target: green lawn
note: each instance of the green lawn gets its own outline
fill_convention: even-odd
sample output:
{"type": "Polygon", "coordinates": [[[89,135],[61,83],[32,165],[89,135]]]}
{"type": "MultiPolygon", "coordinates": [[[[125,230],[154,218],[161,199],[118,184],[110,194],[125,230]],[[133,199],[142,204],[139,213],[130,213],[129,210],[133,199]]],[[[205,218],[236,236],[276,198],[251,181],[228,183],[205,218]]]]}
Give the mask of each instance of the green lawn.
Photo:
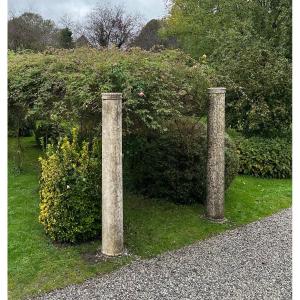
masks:
{"type": "MultiPolygon", "coordinates": [[[[15,139],[9,139],[9,157],[8,191],[9,197],[8,210],[9,250],[8,257],[9,273],[9,299],[21,299],[27,296],[44,292],[73,283],[77,283],[95,275],[110,271],[130,262],[136,256],[130,256],[112,259],[106,262],[93,263],[87,258],[94,254],[100,246],[100,241],[96,241],[77,246],[64,246],[54,245],[44,234],[42,226],[38,222],[39,204],[38,189],[38,165],[37,158],[41,153],[35,145],[33,138],[23,138],[24,154],[23,170],[20,175],[15,172],[14,165],[15,139]]],[[[166,201],[145,198],[134,195],[126,195],[124,201],[125,235],[126,246],[130,253],[144,257],[150,257],[171,249],[175,249],[223,231],[255,220],[291,206],[291,199],[292,189],[291,180],[271,180],[240,176],[236,178],[226,194],[226,217],[229,221],[224,224],[217,224],[209,222],[202,217],[204,210],[201,205],[186,206],[173,204],[166,201]]]]}

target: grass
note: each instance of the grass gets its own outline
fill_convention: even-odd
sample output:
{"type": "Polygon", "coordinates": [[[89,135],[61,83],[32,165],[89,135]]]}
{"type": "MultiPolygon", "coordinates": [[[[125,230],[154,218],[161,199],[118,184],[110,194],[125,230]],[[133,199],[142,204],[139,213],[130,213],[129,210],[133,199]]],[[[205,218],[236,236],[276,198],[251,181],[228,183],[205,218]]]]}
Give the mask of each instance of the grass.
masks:
{"type": "MultiPolygon", "coordinates": [[[[34,295],[74,283],[79,283],[90,277],[110,271],[130,262],[135,256],[115,258],[108,261],[95,263],[87,258],[100,248],[100,240],[76,246],[61,246],[51,243],[44,233],[42,227],[38,222],[39,205],[38,188],[38,177],[39,171],[37,158],[41,153],[35,145],[33,138],[23,138],[22,142],[24,149],[23,170],[20,174],[16,173],[13,162],[16,145],[15,139],[9,139],[9,167],[8,182],[9,206],[8,213],[9,247],[8,251],[9,279],[9,299],[22,299],[30,295],[34,295]]],[[[238,176],[234,181],[226,194],[226,217],[229,221],[224,224],[211,223],[203,218],[204,208],[198,204],[188,206],[175,204],[165,201],[154,199],[147,199],[137,195],[126,195],[124,201],[125,235],[126,246],[130,252],[143,258],[151,257],[163,252],[184,246],[231,228],[254,221],[260,218],[274,213],[280,210],[291,206],[291,180],[282,180],[262,179],[238,176]]]]}

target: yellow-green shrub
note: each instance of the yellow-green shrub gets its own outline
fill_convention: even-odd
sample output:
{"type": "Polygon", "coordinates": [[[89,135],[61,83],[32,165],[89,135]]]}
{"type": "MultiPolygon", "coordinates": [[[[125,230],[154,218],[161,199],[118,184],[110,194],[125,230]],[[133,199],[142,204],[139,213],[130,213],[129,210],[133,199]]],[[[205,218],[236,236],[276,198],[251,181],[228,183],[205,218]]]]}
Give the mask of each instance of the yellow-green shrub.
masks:
{"type": "Polygon", "coordinates": [[[43,224],[45,231],[52,240],[60,242],[69,242],[73,243],[92,239],[100,235],[101,223],[101,168],[100,161],[98,157],[99,153],[98,143],[95,140],[90,150],[88,143],[84,142],[79,146],[76,130],[73,130],[72,141],[70,141],[66,138],[60,140],[57,146],[48,145],[45,157],[40,159],[41,167],[40,190],[40,210],[39,221],[43,224]]]}

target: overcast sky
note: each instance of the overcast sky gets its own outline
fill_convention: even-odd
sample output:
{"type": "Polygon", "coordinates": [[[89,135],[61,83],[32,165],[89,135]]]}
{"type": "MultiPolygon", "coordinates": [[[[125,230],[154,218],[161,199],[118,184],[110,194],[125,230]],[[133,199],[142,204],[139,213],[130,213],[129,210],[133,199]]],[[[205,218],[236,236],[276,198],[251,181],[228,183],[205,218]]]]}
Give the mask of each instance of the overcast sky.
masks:
{"type": "Polygon", "coordinates": [[[105,3],[109,5],[119,4],[123,4],[128,12],[139,13],[144,17],[144,22],[154,18],[160,18],[166,14],[165,0],[8,0],[8,9],[17,15],[25,11],[29,11],[39,13],[44,18],[49,18],[57,22],[58,22],[63,15],[67,14],[75,20],[79,21],[84,18],[87,13],[98,3],[105,3]]]}

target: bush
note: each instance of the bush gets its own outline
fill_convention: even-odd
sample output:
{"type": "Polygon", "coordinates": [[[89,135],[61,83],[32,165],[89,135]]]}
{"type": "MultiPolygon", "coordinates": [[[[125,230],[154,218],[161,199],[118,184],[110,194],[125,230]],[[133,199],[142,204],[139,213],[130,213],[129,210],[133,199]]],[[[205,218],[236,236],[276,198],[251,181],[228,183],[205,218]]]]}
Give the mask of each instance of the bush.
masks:
{"type": "Polygon", "coordinates": [[[39,146],[44,145],[51,143],[57,144],[58,141],[63,132],[63,130],[58,124],[52,123],[44,122],[42,123],[37,125],[34,131],[36,142],[39,146]]]}
{"type": "Polygon", "coordinates": [[[89,150],[88,143],[83,142],[82,146],[79,145],[77,138],[77,133],[73,130],[73,140],[70,142],[67,138],[61,139],[56,147],[48,145],[45,158],[40,158],[41,166],[40,193],[40,212],[39,221],[43,224],[45,231],[53,241],[74,243],[92,239],[100,235],[101,223],[101,165],[98,157],[99,153],[98,145],[95,141],[91,150],[89,150]]]}
{"type": "MultiPolygon", "coordinates": [[[[88,48],[79,48],[70,50],[60,50],[50,49],[42,53],[9,53],[8,96],[9,116],[17,116],[21,121],[29,116],[39,121],[59,124],[69,128],[79,127],[79,134],[91,138],[100,133],[101,113],[101,92],[122,92],[124,109],[123,108],[124,132],[138,131],[145,128],[160,129],[164,121],[183,114],[204,115],[207,95],[207,88],[211,85],[210,81],[214,79],[214,74],[207,64],[202,64],[179,50],[166,50],[158,52],[143,51],[137,48],[132,48],[127,51],[112,49],[99,50],[88,48]]],[[[13,118],[10,122],[11,126],[15,126],[16,122],[13,118]]]]}
{"type": "MultiPolygon", "coordinates": [[[[155,130],[139,136],[134,135],[128,138],[125,148],[126,167],[129,185],[142,193],[151,197],[167,198],[176,202],[186,204],[196,202],[200,202],[204,203],[206,196],[206,178],[207,148],[206,125],[196,121],[190,120],[180,120],[171,122],[167,125],[168,129],[164,134],[158,134],[155,130]]],[[[234,143],[226,136],[226,150],[225,154],[226,162],[226,170],[225,175],[227,189],[238,172],[238,158],[234,143]]]]}
{"type": "Polygon", "coordinates": [[[292,175],[292,149],[290,140],[277,138],[273,139],[265,139],[257,137],[247,138],[240,137],[236,139],[240,162],[240,168],[239,172],[246,175],[250,175],[258,177],[275,178],[290,178],[292,175]]]}

